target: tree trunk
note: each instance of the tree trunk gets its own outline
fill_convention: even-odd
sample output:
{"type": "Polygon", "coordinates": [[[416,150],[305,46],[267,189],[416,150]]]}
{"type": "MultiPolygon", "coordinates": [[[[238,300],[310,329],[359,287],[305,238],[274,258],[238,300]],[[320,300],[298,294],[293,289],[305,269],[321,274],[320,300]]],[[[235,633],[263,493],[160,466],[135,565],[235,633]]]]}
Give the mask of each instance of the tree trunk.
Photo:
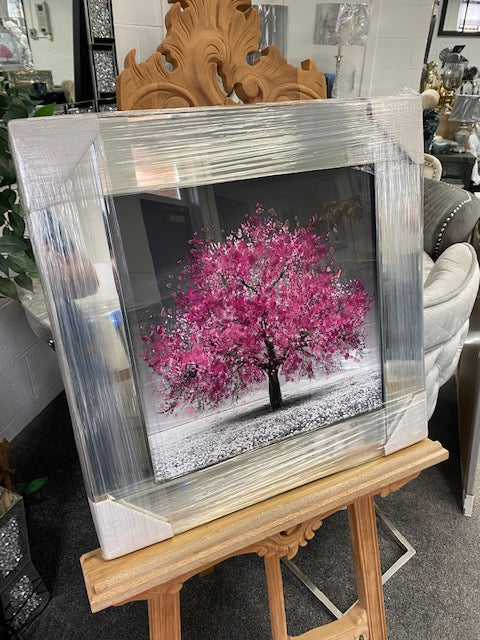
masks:
{"type": "Polygon", "coordinates": [[[281,408],[283,403],[282,398],[281,390],[278,375],[278,370],[274,370],[268,374],[269,384],[269,394],[271,409],[274,410],[281,408]]]}

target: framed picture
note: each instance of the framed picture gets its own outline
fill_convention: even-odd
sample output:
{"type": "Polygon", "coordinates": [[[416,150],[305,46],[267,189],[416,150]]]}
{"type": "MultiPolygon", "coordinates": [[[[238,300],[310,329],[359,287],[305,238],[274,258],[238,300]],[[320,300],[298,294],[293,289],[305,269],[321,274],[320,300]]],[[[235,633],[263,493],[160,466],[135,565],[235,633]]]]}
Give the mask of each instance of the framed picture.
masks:
{"type": "Polygon", "coordinates": [[[119,232],[119,242],[131,280],[135,278],[129,316],[129,329],[137,356],[138,386],[155,478],[163,482],[200,470],[364,413],[383,406],[383,393],[377,279],[374,178],[369,168],[339,168],[241,180],[179,189],[173,199],[161,192],[116,196],[113,201],[119,232]]]}
{"type": "Polygon", "coordinates": [[[361,101],[318,101],[234,108],[208,108],[68,117],[11,123],[10,131],[28,223],[47,300],[93,514],[104,555],[109,558],[127,553],[294,487],[407,446],[427,435],[423,367],[422,322],[420,143],[420,109],[416,97],[361,101]]]}
{"type": "Polygon", "coordinates": [[[5,65],[8,67],[20,64],[21,60],[16,40],[10,33],[1,26],[0,27],[0,64],[5,65]]]}

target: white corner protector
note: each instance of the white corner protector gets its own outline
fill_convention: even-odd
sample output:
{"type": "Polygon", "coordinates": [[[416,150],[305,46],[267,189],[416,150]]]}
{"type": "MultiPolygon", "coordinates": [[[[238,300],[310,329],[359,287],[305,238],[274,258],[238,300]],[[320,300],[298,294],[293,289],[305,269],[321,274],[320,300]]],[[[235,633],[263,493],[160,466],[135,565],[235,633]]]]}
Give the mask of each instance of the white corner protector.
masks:
{"type": "Polygon", "coordinates": [[[173,531],[171,526],[167,521],[131,506],[126,505],[108,498],[95,503],[89,499],[90,508],[104,559],[109,560],[126,554],[169,538],[173,537],[173,531]]]}
{"type": "Polygon", "coordinates": [[[384,447],[384,455],[388,455],[422,440],[428,436],[428,425],[426,395],[425,390],[414,395],[409,406],[404,409],[400,414],[391,434],[384,447]]]}

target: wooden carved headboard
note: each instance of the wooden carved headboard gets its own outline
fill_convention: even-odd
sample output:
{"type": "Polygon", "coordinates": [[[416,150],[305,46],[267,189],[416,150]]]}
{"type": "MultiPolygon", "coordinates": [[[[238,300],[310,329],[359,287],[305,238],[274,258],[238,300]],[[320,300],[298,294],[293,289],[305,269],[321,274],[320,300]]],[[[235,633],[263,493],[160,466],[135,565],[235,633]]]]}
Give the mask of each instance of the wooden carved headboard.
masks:
{"type": "Polygon", "coordinates": [[[173,5],[166,16],[167,36],[156,52],[144,62],[136,63],[134,49],[125,58],[125,69],[117,79],[117,103],[120,110],[236,104],[228,95],[234,90],[243,103],[272,102],[291,100],[326,98],[326,81],[312,60],[303,61],[300,69],[289,65],[276,46],[271,46],[262,51],[261,57],[251,66],[245,56],[258,50],[260,38],[260,16],[251,5],[251,0],[167,0],[173,5]],[[162,56],[173,66],[171,71],[165,66],[162,56]],[[224,86],[219,81],[220,76],[224,86]]]}

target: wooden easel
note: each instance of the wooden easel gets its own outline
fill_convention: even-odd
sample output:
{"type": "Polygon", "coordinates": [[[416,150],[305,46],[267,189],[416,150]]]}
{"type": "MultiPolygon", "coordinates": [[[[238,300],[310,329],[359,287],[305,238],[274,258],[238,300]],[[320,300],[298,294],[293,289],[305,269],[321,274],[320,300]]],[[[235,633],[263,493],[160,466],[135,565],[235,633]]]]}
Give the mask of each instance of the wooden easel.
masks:
{"type": "MultiPolygon", "coordinates": [[[[293,558],[301,546],[306,546],[326,517],[347,506],[359,601],[355,607],[341,619],[298,636],[295,640],[383,640],[387,638],[374,503],[375,495],[384,496],[398,489],[425,469],[447,458],[448,454],[439,444],[426,440],[397,453],[309,484],[181,534],[173,538],[115,560],[103,561],[100,549],[86,554],[80,558],[92,612],[138,600],[148,600],[150,640],[181,640],[179,592],[186,580],[233,556],[254,552],[264,558],[273,640],[288,640],[280,562],[281,557],[293,558]]],[[[298,69],[288,64],[275,47],[268,47],[253,67],[246,62],[246,55],[256,50],[261,35],[257,11],[250,10],[251,0],[167,0],[173,5],[166,17],[167,38],[145,62],[136,63],[134,49],[125,59],[125,69],[117,79],[117,102],[119,109],[151,109],[209,105],[235,105],[230,94],[233,90],[243,103],[269,102],[326,98],[326,81],[312,60],[306,60],[298,69]],[[170,70],[164,65],[163,57],[171,64],[170,70]]]]}
{"type": "Polygon", "coordinates": [[[386,640],[387,636],[374,505],[375,495],[385,496],[401,487],[425,469],[447,459],[448,453],[439,443],[426,440],[393,454],[306,485],[178,535],[173,538],[114,560],[104,561],[99,549],[86,554],[80,558],[92,612],[138,600],[147,600],[151,640],[181,640],[179,593],[185,581],[228,558],[248,553],[256,553],[264,558],[273,640],[362,640],[386,640]],[[347,506],[359,604],[341,619],[293,638],[288,637],[280,562],[281,557],[293,558],[301,546],[306,546],[326,517],[347,506]]]}

